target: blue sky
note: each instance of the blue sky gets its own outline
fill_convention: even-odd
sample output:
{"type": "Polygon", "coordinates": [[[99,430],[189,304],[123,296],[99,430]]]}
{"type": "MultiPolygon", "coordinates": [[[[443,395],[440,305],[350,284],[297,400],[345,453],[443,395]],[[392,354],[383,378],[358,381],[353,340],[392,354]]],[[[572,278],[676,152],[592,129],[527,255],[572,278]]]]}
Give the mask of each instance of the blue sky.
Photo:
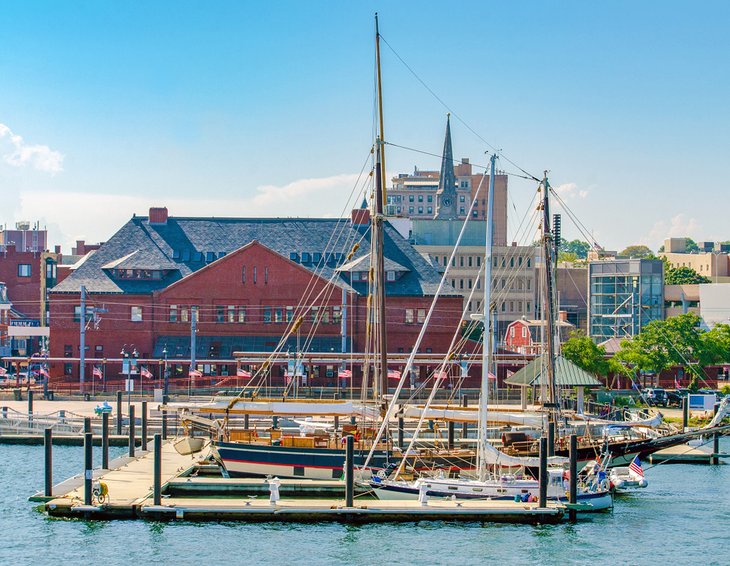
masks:
{"type": "MultiPolygon", "coordinates": [[[[371,143],[373,113],[373,12],[380,11],[382,36],[460,118],[519,165],[538,176],[547,168],[553,183],[598,242],[613,250],[637,242],[656,248],[664,237],[688,235],[698,239],[730,239],[726,218],[728,200],[722,167],[730,150],[730,44],[727,37],[730,3],[724,2],[337,2],[28,2],[3,2],[0,24],[5,47],[0,54],[0,223],[37,219],[66,250],[74,239],[105,240],[133,213],[144,214],[150,205],[168,205],[171,215],[340,215],[371,143]]],[[[441,149],[447,109],[415,80],[388,47],[383,46],[386,140],[437,154],[441,149]]],[[[486,164],[488,147],[457,119],[452,125],[455,156],[486,164]]],[[[389,173],[438,167],[439,159],[391,148],[387,159],[389,173]]],[[[518,215],[524,214],[535,184],[512,177],[509,189],[518,215]]],[[[565,236],[581,236],[566,222],[565,236]]]]}

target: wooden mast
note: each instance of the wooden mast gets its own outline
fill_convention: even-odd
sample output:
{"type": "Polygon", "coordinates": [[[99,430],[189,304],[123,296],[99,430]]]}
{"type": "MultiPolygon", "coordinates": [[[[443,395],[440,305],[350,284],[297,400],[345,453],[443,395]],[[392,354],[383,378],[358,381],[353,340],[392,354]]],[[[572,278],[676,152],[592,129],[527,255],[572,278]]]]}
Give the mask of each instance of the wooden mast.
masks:
{"type": "Polygon", "coordinates": [[[374,277],[376,318],[377,322],[375,326],[377,347],[379,351],[376,357],[377,370],[375,373],[373,394],[376,399],[381,399],[387,392],[388,367],[387,356],[387,331],[384,260],[384,209],[386,201],[385,161],[383,135],[383,116],[379,30],[378,17],[375,13],[377,86],[379,125],[379,131],[376,137],[375,194],[375,204],[372,224],[374,245],[374,277]]]}
{"type": "Polygon", "coordinates": [[[543,335],[547,357],[546,364],[548,387],[548,403],[544,403],[545,407],[549,409],[549,423],[556,423],[559,406],[555,376],[555,312],[553,268],[553,252],[555,248],[552,241],[553,237],[550,226],[549,194],[550,188],[546,170],[541,184],[543,192],[542,205],[542,241],[544,268],[544,313],[545,327],[543,335]]]}

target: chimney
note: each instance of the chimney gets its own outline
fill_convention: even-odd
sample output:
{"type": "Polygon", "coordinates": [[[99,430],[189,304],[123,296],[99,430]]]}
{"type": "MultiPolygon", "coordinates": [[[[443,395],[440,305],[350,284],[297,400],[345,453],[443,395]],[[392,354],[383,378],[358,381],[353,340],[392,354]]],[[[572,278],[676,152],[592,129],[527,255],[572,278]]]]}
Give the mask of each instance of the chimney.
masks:
{"type": "Polygon", "coordinates": [[[54,252],[56,254],[61,254],[61,246],[59,245],[55,245],[54,252]]]}
{"type": "Polygon", "coordinates": [[[369,209],[365,208],[361,208],[357,209],[353,209],[351,213],[351,221],[353,226],[368,225],[370,224],[370,213],[369,209]]]}
{"type": "Polygon", "coordinates": [[[151,207],[149,210],[149,224],[153,224],[166,225],[168,218],[168,209],[165,207],[151,207]]]}

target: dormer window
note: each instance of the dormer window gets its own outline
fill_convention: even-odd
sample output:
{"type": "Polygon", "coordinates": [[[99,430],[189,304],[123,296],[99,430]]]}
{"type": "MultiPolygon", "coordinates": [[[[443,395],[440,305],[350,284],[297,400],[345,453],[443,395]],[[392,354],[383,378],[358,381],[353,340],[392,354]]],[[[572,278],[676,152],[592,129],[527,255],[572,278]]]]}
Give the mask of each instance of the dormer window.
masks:
{"type": "Polygon", "coordinates": [[[390,282],[391,282],[396,280],[396,275],[395,271],[387,271],[386,276],[386,280],[390,282]]]}

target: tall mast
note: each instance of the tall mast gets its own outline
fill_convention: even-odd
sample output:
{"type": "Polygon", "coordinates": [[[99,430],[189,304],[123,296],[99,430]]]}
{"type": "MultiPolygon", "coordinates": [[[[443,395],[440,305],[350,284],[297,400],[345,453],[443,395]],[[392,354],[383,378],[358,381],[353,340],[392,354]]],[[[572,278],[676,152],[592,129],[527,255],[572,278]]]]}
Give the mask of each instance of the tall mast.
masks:
{"type": "Polygon", "coordinates": [[[489,382],[489,371],[492,361],[492,332],[490,332],[491,306],[491,286],[493,230],[493,213],[496,153],[490,157],[490,175],[487,202],[486,235],[483,288],[484,292],[483,303],[482,369],[480,398],[479,399],[479,421],[478,425],[479,443],[479,448],[477,456],[478,474],[478,480],[485,481],[487,472],[485,456],[487,449],[487,418],[489,382]]]}
{"type": "Polygon", "coordinates": [[[383,134],[383,115],[379,33],[378,16],[376,12],[375,16],[376,36],[376,55],[379,131],[376,139],[375,194],[375,207],[372,224],[374,245],[374,276],[376,319],[375,331],[379,357],[375,358],[378,369],[375,373],[374,384],[374,398],[382,398],[387,392],[387,375],[388,371],[387,352],[387,332],[384,261],[384,208],[386,201],[385,170],[385,164],[383,134]]]}
{"type": "Polygon", "coordinates": [[[548,388],[548,402],[544,405],[549,408],[550,422],[556,422],[556,414],[559,409],[559,403],[555,378],[555,328],[553,262],[553,236],[550,225],[549,195],[550,187],[546,170],[541,184],[543,192],[542,207],[542,238],[544,261],[544,315],[545,325],[544,338],[546,350],[546,361],[548,388]]]}

